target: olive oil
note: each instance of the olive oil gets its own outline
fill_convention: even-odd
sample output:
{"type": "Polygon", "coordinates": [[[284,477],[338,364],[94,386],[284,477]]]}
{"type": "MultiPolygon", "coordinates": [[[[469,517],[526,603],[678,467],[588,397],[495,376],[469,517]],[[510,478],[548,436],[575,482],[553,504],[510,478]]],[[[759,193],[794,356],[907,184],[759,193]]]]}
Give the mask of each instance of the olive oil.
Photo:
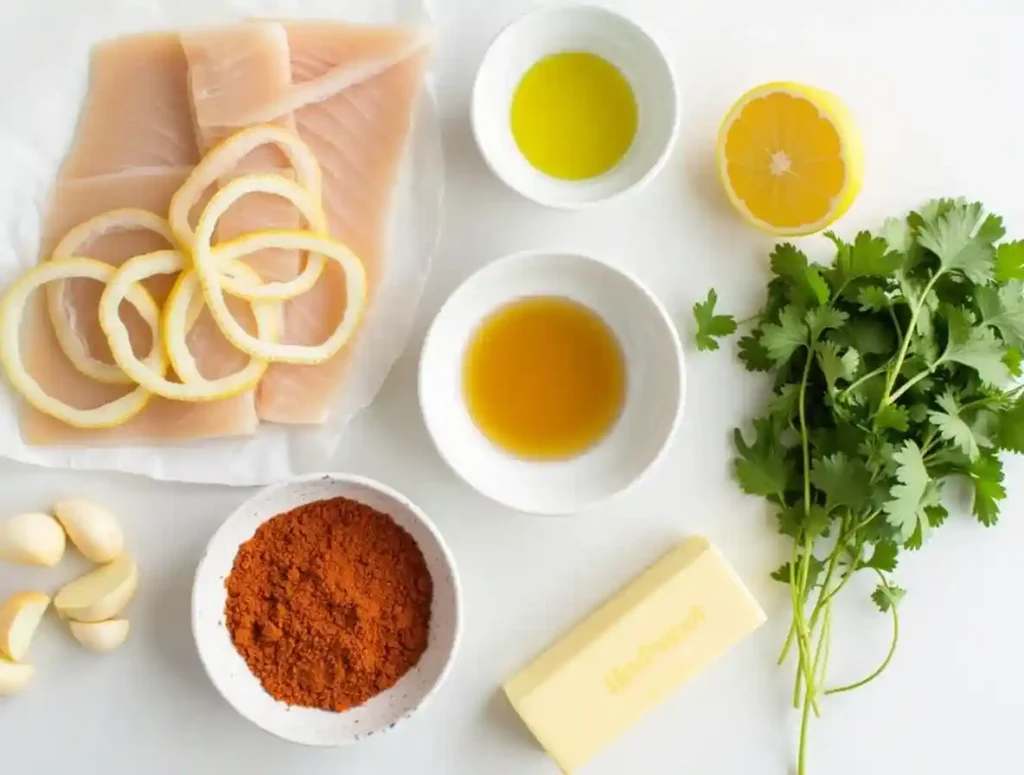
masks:
{"type": "Polygon", "coordinates": [[[599,176],[614,168],[626,154],[633,142],[638,126],[638,110],[636,98],[627,79],[613,64],[595,54],[584,52],[563,52],[542,58],[526,72],[514,93],[511,110],[512,133],[520,151],[530,164],[545,175],[564,180],[582,180],[599,176]]]}
{"type": "Polygon", "coordinates": [[[525,459],[552,460],[570,458],[583,452],[602,439],[616,423],[625,400],[627,379],[624,354],[612,330],[597,314],[584,305],[562,297],[540,296],[518,300],[502,307],[485,319],[472,336],[463,362],[463,388],[470,415],[483,434],[501,449],[525,459]]]}

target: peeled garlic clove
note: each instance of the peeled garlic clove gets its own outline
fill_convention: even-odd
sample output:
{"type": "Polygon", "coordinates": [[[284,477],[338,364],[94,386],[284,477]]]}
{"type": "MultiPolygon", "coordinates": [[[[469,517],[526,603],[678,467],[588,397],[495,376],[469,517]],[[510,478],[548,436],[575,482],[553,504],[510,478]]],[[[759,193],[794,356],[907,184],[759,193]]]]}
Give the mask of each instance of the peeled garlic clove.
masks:
{"type": "Polygon", "coordinates": [[[27,686],[34,676],[35,670],[32,665],[10,662],[0,658],[0,696],[11,696],[19,693],[27,686]]]}
{"type": "Polygon", "coordinates": [[[0,652],[15,662],[20,662],[25,658],[34,635],[50,602],[50,597],[40,592],[29,591],[16,593],[0,606],[0,652]]]}
{"type": "Polygon", "coordinates": [[[100,567],[63,587],[54,598],[54,605],[63,618],[81,622],[100,622],[116,617],[134,596],[137,587],[138,573],[135,561],[128,554],[122,554],[111,563],[100,567]]]}
{"type": "Polygon", "coordinates": [[[124,544],[123,534],[116,520],[111,512],[102,506],[85,500],[65,500],[57,503],[54,507],[54,514],[63,526],[73,545],[88,559],[96,563],[107,563],[113,561],[123,552],[124,544]]]}
{"type": "Polygon", "coordinates": [[[110,652],[120,647],[127,639],[130,627],[128,620],[120,619],[89,623],[83,622],[70,622],[70,629],[72,634],[81,645],[87,649],[97,652],[110,652]]]}
{"type": "Polygon", "coordinates": [[[0,523],[0,559],[15,563],[51,567],[57,564],[63,556],[66,545],[65,533],[60,524],[51,515],[40,513],[27,513],[12,517],[0,523]]]}

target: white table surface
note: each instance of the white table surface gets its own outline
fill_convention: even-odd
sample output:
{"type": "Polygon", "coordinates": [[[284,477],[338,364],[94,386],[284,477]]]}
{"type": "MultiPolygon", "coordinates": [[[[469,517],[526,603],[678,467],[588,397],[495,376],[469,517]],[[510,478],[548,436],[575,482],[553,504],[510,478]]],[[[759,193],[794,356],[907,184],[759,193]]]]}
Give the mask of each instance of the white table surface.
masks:
{"type": "MultiPolygon", "coordinates": [[[[547,211],[518,198],[489,175],[473,144],[466,119],[472,75],[491,36],[531,4],[522,0],[438,0],[441,98],[449,162],[448,201],[441,252],[420,313],[414,340],[371,409],[357,419],[336,459],[322,465],[377,477],[406,493],[433,516],[455,553],[464,586],[466,633],[454,672],[428,711],[394,733],[345,750],[305,750],[268,737],[237,716],[213,691],[196,658],[189,629],[189,585],[202,548],[220,521],[248,494],[241,490],[160,484],[120,475],[48,471],[0,463],[0,513],[43,508],[59,497],[84,494],[117,509],[142,569],[142,588],[130,611],[133,635],[122,652],[103,658],[85,653],[48,617],[32,653],[39,675],[32,691],[0,705],[0,773],[62,773],[429,773],[433,775],[552,775],[557,769],[534,744],[497,690],[504,678],[682,535],[704,532],[722,547],[770,614],[769,624],[666,703],[586,768],[588,774],[783,775],[794,757],[796,718],[786,707],[792,672],[774,666],[788,618],[784,589],[766,578],[784,554],[761,501],[741,495],[729,476],[729,429],[748,418],[764,397],[761,383],[741,370],[730,351],[698,355],[688,348],[689,394],[686,418],[670,452],[650,478],[624,499],[572,520],[546,520],[508,512],[470,491],[444,467],[427,438],[415,401],[415,360],[427,322],[456,284],[493,257],[524,248],[558,244],[601,254],[630,268],[659,292],[688,340],[690,306],[714,283],[727,310],[754,311],[763,291],[770,240],[747,229],[728,211],[712,171],[712,147],[717,124],[732,101],[749,85],[775,78],[803,79],[838,92],[859,120],[867,151],[865,190],[839,230],[848,233],[937,195],[972,195],[1006,216],[1010,234],[1024,237],[1023,154],[1019,84],[1024,62],[1020,31],[1024,15],[1012,2],[759,0],[680,3],[675,0],[619,0],[613,3],[657,31],[679,76],[684,118],[681,140],[666,171],[640,197],[585,214],[547,211]]],[[[1024,663],[1021,659],[1020,591],[1024,583],[1021,461],[1008,463],[1003,525],[988,531],[964,517],[951,520],[920,553],[907,556],[896,577],[910,591],[903,606],[901,648],[887,675],[871,687],[827,702],[811,736],[813,774],[1023,772],[1024,663]]],[[[855,678],[873,667],[887,646],[889,622],[873,610],[864,587],[843,598],[832,664],[836,680],[855,678]]],[[[0,596],[27,586],[53,587],[82,569],[67,560],[55,573],[0,566],[0,596]]],[[[822,240],[810,239],[807,249],[823,252],[822,240]]]]}

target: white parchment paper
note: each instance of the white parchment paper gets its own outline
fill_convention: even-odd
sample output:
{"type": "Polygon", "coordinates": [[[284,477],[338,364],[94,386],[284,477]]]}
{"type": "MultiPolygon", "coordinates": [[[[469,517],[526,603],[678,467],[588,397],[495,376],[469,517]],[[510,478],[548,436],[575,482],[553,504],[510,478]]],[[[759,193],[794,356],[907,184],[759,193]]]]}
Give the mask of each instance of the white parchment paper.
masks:
{"type": "MultiPolygon", "coordinates": [[[[47,194],[72,137],[87,85],[90,49],[95,43],[123,34],[234,22],[254,17],[289,19],[332,19],[370,23],[430,24],[427,0],[90,0],[71,16],[63,15],[51,1],[0,3],[0,103],[0,289],[37,261],[41,216],[47,194]]],[[[19,401],[7,384],[0,385],[0,456],[47,467],[117,470],[168,480],[236,485],[262,484],[323,466],[324,458],[334,453],[350,419],[371,402],[406,343],[439,236],[443,182],[443,161],[437,109],[429,77],[427,93],[421,103],[397,190],[390,231],[387,272],[363,325],[346,386],[329,422],[321,428],[307,429],[264,425],[255,436],[156,447],[36,448],[23,444],[18,427],[19,401]]]]}

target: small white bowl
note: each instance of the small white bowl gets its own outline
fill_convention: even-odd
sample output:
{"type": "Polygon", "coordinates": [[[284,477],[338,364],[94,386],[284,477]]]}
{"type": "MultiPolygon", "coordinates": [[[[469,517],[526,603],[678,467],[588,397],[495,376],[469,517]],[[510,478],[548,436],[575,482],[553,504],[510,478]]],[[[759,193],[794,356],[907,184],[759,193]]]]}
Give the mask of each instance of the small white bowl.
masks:
{"type": "Polygon", "coordinates": [[[245,718],[270,733],[288,741],[313,746],[339,747],[390,729],[420,709],[444,681],[454,660],[461,634],[460,589],[454,562],[441,536],[423,512],[402,495],[384,485],[363,477],[344,474],[314,474],[298,477],[264,489],[240,506],[216,531],[197,570],[192,597],[192,625],[199,656],[215,688],[245,718]],[[433,597],[428,646],[418,663],[393,687],[357,707],[340,713],[288,706],[267,694],[233,645],[225,623],[226,582],[240,546],[252,537],[259,526],[274,516],[304,504],[334,497],[348,497],[384,512],[413,537],[422,552],[433,581],[433,597]]]}
{"type": "Polygon", "coordinates": [[[577,512],[626,490],[639,479],[661,455],[679,425],[685,394],[684,362],[679,337],[660,301],[633,276],[595,259],[571,253],[524,252],[491,263],[464,282],[445,303],[428,330],[419,365],[419,397],[425,423],[442,457],[456,473],[481,493],[512,508],[533,514],[562,515],[577,512]],[[479,323],[499,307],[522,297],[554,295],[569,298],[591,308],[612,328],[623,350],[627,373],[626,401],[616,425],[601,442],[577,457],[562,461],[541,462],[522,460],[496,447],[475,425],[465,403],[462,380],[464,353],[479,323]]]}
{"type": "Polygon", "coordinates": [[[485,160],[497,176],[522,195],[546,206],[565,209],[579,209],[635,191],[655,176],[665,164],[679,128],[678,95],[673,73],[663,51],[652,37],[632,21],[609,10],[586,4],[559,4],[540,7],[509,25],[496,37],[483,58],[473,88],[471,118],[474,134],[485,160]],[[638,130],[631,147],[617,167],[598,177],[581,181],[565,181],[550,177],[534,168],[521,153],[511,132],[510,112],[514,91],[527,70],[544,56],[567,51],[585,51],[598,55],[616,66],[630,83],[638,103],[638,130]]]}

